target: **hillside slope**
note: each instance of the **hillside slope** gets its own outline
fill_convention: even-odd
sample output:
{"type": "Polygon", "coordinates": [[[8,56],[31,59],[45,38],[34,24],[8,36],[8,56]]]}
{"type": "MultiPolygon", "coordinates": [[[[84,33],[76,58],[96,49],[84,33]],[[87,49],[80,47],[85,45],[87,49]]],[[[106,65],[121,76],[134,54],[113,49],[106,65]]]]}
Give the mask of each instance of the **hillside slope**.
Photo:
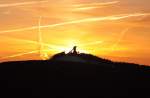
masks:
{"type": "Polygon", "coordinates": [[[3,98],[11,97],[26,98],[48,98],[57,96],[70,98],[85,97],[101,96],[103,98],[117,98],[115,97],[122,98],[133,97],[148,98],[150,97],[149,93],[150,87],[150,67],[142,65],[133,64],[125,63],[118,63],[88,55],[83,55],[79,57],[81,57],[85,60],[86,58],[86,62],[77,62],[57,60],[58,56],[54,56],[51,60],[43,61],[27,61],[9,62],[0,64],[0,87],[2,91],[0,97],[3,96],[3,98]],[[97,63],[93,63],[93,61],[96,62],[97,63]]]}

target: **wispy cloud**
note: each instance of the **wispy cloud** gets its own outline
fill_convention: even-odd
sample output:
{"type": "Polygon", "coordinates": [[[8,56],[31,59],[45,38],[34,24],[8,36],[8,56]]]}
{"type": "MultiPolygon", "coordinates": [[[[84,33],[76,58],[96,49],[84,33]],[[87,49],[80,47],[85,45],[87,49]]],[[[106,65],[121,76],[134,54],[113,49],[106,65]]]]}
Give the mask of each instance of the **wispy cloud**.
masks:
{"type": "Polygon", "coordinates": [[[72,11],[81,11],[90,10],[98,8],[100,8],[100,5],[99,7],[97,6],[93,7],[95,6],[91,7],[85,7],[73,8],[72,11]]]}
{"type": "Polygon", "coordinates": [[[115,4],[120,2],[118,1],[113,1],[111,2],[106,2],[102,3],[102,2],[97,3],[93,3],[83,4],[76,4],[72,6],[76,7],[80,7],[91,6],[102,6],[115,4]]]}
{"type": "Polygon", "coordinates": [[[82,11],[91,10],[97,8],[106,7],[104,6],[114,5],[120,2],[118,1],[111,1],[113,2],[108,2],[100,3],[102,2],[94,3],[82,4],[78,4],[72,5],[73,7],[72,11],[82,11]]]}
{"type": "Polygon", "coordinates": [[[121,32],[120,35],[120,36],[116,42],[117,43],[114,43],[111,49],[112,51],[110,52],[113,52],[118,45],[122,40],[125,35],[129,30],[129,28],[127,28],[121,32]]]}
{"type": "Polygon", "coordinates": [[[2,57],[1,56],[0,60],[10,59],[9,58],[19,57],[25,55],[38,53],[40,51],[36,50],[34,51],[27,52],[23,53],[20,53],[8,56],[2,57]]]}
{"type": "MultiPolygon", "coordinates": [[[[84,23],[91,22],[106,21],[115,21],[124,19],[133,17],[137,17],[148,16],[150,15],[150,13],[134,13],[132,14],[123,14],[111,16],[101,17],[96,17],[88,18],[77,20],[76,20],[65,22],[55,24],[47,25],[40,26],[41,30],[43,28],[52,28],[62,26],[74,24],[84,23]]],[[[13,32],[17,32],[31,30],[37,29],[40,27],[38,26],[34,26],[26,28],[16,29],[10,30],[0,31],[0,34],[13,32]]]]}
{"type": "Polygon", "coordinates": [[[10,3],[4,4],[0,4],[0,8],[11,7],[21,6],[28,5],[36,4],[41,3],[45,3],[49,1],[47,0],[43,1],[36,1],[24,2],[10,3]]]}

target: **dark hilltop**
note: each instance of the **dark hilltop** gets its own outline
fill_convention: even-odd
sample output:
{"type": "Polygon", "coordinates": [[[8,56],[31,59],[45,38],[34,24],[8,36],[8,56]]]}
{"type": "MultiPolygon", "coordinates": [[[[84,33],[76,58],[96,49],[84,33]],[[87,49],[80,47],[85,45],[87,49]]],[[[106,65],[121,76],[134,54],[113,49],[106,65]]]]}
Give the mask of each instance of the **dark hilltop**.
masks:
{"type": "Polygon", "coordinates": [[[8,62],[0,64],[0,90],[1,88],[0,97],[3,98],[8,98],[12,97],[16,98],[53,98],[57,97],[68,98],[76,98],[80,97],[85,98],[93,97],[104,98],[138,98],[136,97],[145,98],[150,98],[150,93],[149,95],[150,87],[150,67],[148,66],[128,63],[118,62],[113,62],[109,60],[100,58],[90,54],[78,53],[75,46],[72,51],[67,54],[63,52],[55,55],[48,60],[44,61],[28,61],[8,62]]]}

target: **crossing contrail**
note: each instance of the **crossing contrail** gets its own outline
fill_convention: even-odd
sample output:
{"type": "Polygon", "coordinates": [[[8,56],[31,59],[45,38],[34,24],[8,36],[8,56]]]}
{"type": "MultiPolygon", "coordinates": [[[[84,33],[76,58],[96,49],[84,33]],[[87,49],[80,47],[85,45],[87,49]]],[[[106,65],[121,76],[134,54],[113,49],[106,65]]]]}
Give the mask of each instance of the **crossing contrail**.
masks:
{"type": "Polygon", "coordinates": [[[113,52],[117,46],[121,41],[125,35],[129,30],[129,28],[128,28],[124,30],[123,30],[120,35],[120,36],[116,42],[112,47],[111,49],[112,51],[113,52]]]}
{"type": "Polygon", "coordinates": [[[43,54],[42,50],[43,48],[42,41],[42,37],[41,26],[40,28],[41,24],[41,21],[42,17],[39,17],[38,27],[39,25],[38,32],[38,40],[39,46],[38,44],[39,48],[38,46],[39,50],[38,48],[39,52],[39,54],[42,59],[43,57],[42,53],[43,54]]]}
{"type": "MultiPolygon", "coordinates": [[[[38,53],[39,51],[39,50],[34,50],[36,51],[32,51],[24,53],[20,53],[8,56],[7,56],[0,58],[0,60],[5,60],[5,59],[17,57],[29,54],[38,53]]],[[[39,42],[27,40],[22,40],[22,39],[20,40],[25,41],[39,45],[40,44],[41,45],[51,47],[49,46],[53,47],[50,49],[58,50],[56,49],[60,50],[63,48],[60,46],[55,46],[47,44],[46,44],[42,42],[39,43],[39,42]]],[[[121,33],[120,37],[117,41],[113,46],[113,47],[111,48],[113,52],[115,48],[118,44],[119,44],[122,39],[127,31],[130,29],[128,28],[123,31],[121,33]]],[[[91,42],[79,45],[81,46],[85,46],[94,45],[101,44],[104,42],[102,41],[94,41],[96,42],[91,42]]],[[[48,51],[46,50],[42,50],[44,49],[40,50],[40,52],[41,53],[43,53],[43,51],[48,51]]],[[[41,57],[42,56],[41,58],[43,58],[43,57],[45,54],[40,54],[41,57]]],[[[43,59],[44,61],[45,59],[46,58],[43,59]]]]}
{"type": "Polygon", "coordinates": [[[15,38],[11,37],[8,37],[15,40],[18,40],[20,43],[21,41],[24,42],[29,43],[37,45],[39,45],[39,44],[49,48],[50,49],[59,49],[60,46],[56,45],[49,44],[47,43],[42,43],[44,42],[40,43],[36,41],[24,39],[15,38]]]}
{"type": "MultiPolygon", "coordinates": [[[[17,54],[9,55],[9,56],[1,57],[0,60],[10,59],[9,58],[15,58],[15,57],[23,56],[23,55],[33,54],[36,53],[36,54],[39,53],[39,50],[34,50],[34,51],[24,52],[24,53],[16,53],[17,54]]],[[[42,50],[42,51],[49,51],[45,49],[45,50],[42,50]]],[[[45,60],[46,59],[46,57],[43,60],[45,60]]],[[[44,56],[45,54],[42,54],[44,56]]],[[[49,50],[50,51],[50,50],[49,50]]]]}
{"type": "Polygon", "coordinates": [[[115,4],[121,2],[119,1],[113,1],[111,2],[105,2],[101,3],[103,2],[94,3],[82,4],[76,4],[72,6],[74,7],[78,7],[91,6],[103,6],[115,4]]]}
{"type": "Polygon", "coordinates": [[[48,54],[43,51],[44,47],[43,46],[45,45],[42,44],[43,42],[41,28],[41,23],[42,17],[39,17],[38,27],[39,25],[38,32],[38,36],[39,50],[40,58],[44,60],[48,59],[49,58],[48,54]]]}
{"type": "MultiPolygon", "coordinates": [[[[50,28],[54,27],[67,25],[71,24],[75,24],[89,22],[99,21],[110,20],[118,20],[127,18],[132,17],[144,16],[149,15],[149,13],[143,14],[145,13],[137,13],[135,14],[129,14],[113,16],[102,17],[96,18],[88,18],[80,20],[73,21],[60,23],[56,24],[41,26],[40,27],[41,28],[50,28]]],[[[20,29],[11,30],[3,31],[0,32],[1,34],[11,32],[22,31],[29,30],[38,29],[39,27],[39,26],[34,26],[32,27],[20,29]]],[[[21,56],[26,54],[37,53],[39,50],[35,51],[32,51],[27,53],[17,54],[11,56],[3,57],[4,58],[10,58],[18,56],[21,56]]],[[[119,38],[117,42],[114,46],[115,47],[121,40],[124,35],[128,30],[127,28],[126,30],[121,33],[121,37],[119,38]]],[[[52,45],[40,43],[41,44],[51,47],[55,49],[60,49],[60,47],[52,45]]],[[[30,40],[29,42],[31,42],[30,40]]],[[[33,43],[35,43],[34,41],[33,43]]]]}
{"type": "MultiPolygon", "coordinates": [[[[25,52],[25,53],[18,53],[18,54],[9,55],[9,56],[1,57],[0,60],[5,60],[5,59],[14,58],[14,57],[19,57],[19,56],[28,55],[28,54],[39,53],[39,50],[34,50],[35,51],[25,52]]],[[[90,43],[86,43],[79,46],[97,45],[97,44],[100,44],[103,43],[102,41],[90,42],[90,43]]],[[[45,49],[40,50],[40,53],[42,52],[42,54],[40,54],[40,57],[44,60],[46,59],[46,57],[43,58],[43,57],[45,54],[43,54],[44,51],[48,51],[48,50],[45,49]],[[41,56],[42,56],[42,57],[41,56]]],[[[54,50],[57,50],[58,49],[58,50],[62,50],[63,51],[63,50],[61,46],[56,46],[50,49],[54,49],[54,50]]],[[[30,40],[23,40],[23,41],[27,41],[31,43],[38,44],[38,42],[35,41],[30,41],[30,40]]],[[[49,44],[43,44],[43,43],[41,43],[42,45],[50,46],[49,44]]],[[[50,50],[49,51],[50,51],[50,50]]]]}
{"type": "Polygon", "coordinates": [[[72,9],[72,11],[82,11],[91,10],[97,8],[101,8],[99,7],[95,6],[97,7],[81,7],[72,9]]]}
{"type": "MultiPolygon", "coordinates": [[[[133,17],[147,16],[150,15],[150,13],[136,13],[132,14],[124,14],[111,16],[101,17],[96,17],[88,18],[77,20],[76,20],[65,22],[55,24],[47,25],[40,26],[41,30],[43,28],[52,28],[62,26],[74,24],[84,23],[91,22],[106,21],[114,21],[128,18],[133,17]]],[[[17,32],[31,30],[37,29],[40,27],[36,26],[32,26],[32,27],[17,29],[2,31],[0,31],[0,34],[13,32],[17,32]]]]}
{"type": "MultiPolygon", "coordinates": [[[[39,50],[35,50],[31,51],[22,53],[18,53],[11,55],[3,57],[0,58],[0,60],[5,60],[6,59],[13,58],[25,55],[32,54],[37,53],[35,54],[39,53],[39,50]]],[[[45,49],[41,50],[44,52],[45,51],[46,52],[51,50],[45,49]]],[[[47,58],[42,59],[45,60],[47,58]]],[[[44,53],[43,56],[45,55],[44,53]]],[[[61,50],[61,47],[60,48],[61,50]]],[[[56,47],[56,49],[57,49],[57,48],[56,47]]],[[[47,55],[46,54],[46,56],[47,56],[47,55]]]]}
{"type": "Polygon", "coordinates": [[[113,2],[109,2],[99,3],[101,2],[97,3],[93,3],[83,4],[77,4],[73,5],[74,9],[73,7],[72,11],[82,11],[91,10],[97,8],[101,8],[106,6],[113,5],[119,3],[119,1],[111,1],[113,2]]]}
{"type": "Polygon", "coordinates": [[[38,50],[34,50],[36,51],[32,51],[24,53],[20,53],[8,56],[2,57],[1,56],[0,60],[3,60],[11,58],[17,57],[29,54],[38,53],[38,50]]]}
{"type": "Polygon", "coordinates": [[[47,0],[43,1],[34,1],[26,2],[14,3],[0,4],[0,8],[9,7],[13,7],[20,6],[29,5],[41,3],[45,3],[49,1],[47,0]]]}
{"type": "MultiPolygon", "coordinates": [[[[36,54],[40,51],[38,50],[33,50],[35,51],[31,51],[22,53],[18,53],[11,55],[3,57],[0,58],[0,60],[5,60],[11,58],[19,57],[24,55],[33,54],[35,53],[36,54]]],[[[45,49],[46,50],[41,50],[44,51],[49,51],[45,49]]],[[[44,53],[43,57],[45,55],[44,53]]],[[[47,58],[43,59],[44,60],[47,58]]]]}
{"type": "MultiPolygon", "coordinates": [[[[17,53],[12,55],[1,57],[0,60],[4,60],[7,59],[21,56],[30,54],[37,53],[35,54],[39,53],[39,50],[33,50],[35,51],[31,51],[23,53],[17,53]]],[[[40,42],[40,45],[48,47],[48,49],[44,49],[40,50],[42,52],[47,51],[51,51],[55,50],[53,51],[61,49],[61,46],[54,45],[48,44],[42,42],[41,44],[40,42]]],[[[39,46],[39,42],[30,40],[23,39],[13,38],[11,38],[19,41],[23,41],[28,43],[35,44],[39,46]]],[[[42,56],[44,56],[43,53],[42,56]]]]}

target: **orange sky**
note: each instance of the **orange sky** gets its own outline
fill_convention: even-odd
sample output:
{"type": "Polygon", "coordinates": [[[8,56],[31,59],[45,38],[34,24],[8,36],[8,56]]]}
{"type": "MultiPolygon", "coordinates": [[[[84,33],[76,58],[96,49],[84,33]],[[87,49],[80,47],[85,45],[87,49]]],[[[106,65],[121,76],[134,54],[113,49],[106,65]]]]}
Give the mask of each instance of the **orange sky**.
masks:
{"type": "Polygon", "coordinates": [[[85,52],[94,54],[98,56],[108,58],[117,61],[123,61],[144,64],[150,65],[150,24],[150,6],[149,8],[150,0],[117,0],[119,1],[111,0],[12,0],[1,0],[0,3],[0,42],[1,46],[0,51],[0,61],[20,60],[43,59],[47,55],[51,56],[56,53],[63,51],[69,51],[74,45],[78,46],[80,52],[85,52]]]}

